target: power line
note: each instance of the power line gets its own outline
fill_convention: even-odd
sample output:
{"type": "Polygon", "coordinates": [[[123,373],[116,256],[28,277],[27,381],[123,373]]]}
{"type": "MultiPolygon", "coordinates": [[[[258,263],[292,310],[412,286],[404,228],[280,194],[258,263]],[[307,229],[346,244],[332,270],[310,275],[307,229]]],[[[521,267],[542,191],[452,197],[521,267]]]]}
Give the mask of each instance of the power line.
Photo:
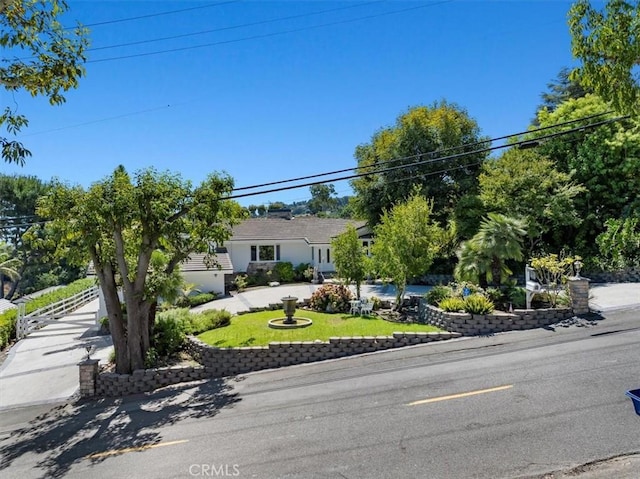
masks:
{"type": "Polygon", "coordinates": [[[453,0],[441,0],[443,1],[433,2],[426,5],[422,5],[375,14],[321,24],[264,34],[250,36],[237,39],[220,41],[203,44],[149,52],[111,57],[94,60],[88,60],[84,63],[99,63],[132,58],[136,58],[190,50],[228,44],[237,43],[244,41],[268,38],[299,32],[344,24],[401,13],[407,12],[452,2],[453,0]]]}
{"type": "MultiPolygon", "coordinates": [[[[249,186],[234,188],[234,192],[293,182],[333,175],[355,170],[357,168],[361,169],[378,167],[378,166],[421,157],[429,155],[437,154],[448,151],[457,150],[461,148],[482,145],[527,134],[534,133],[564,126],[596,118],[613,113],[613,111],[607,111],[607,112],[591,115],[553,125],[502,136],[458,146],[450,147],[432,152],[419,153],[412,155],[385,160],[375,164],[359,166],[355,168],[348,168],[294,178],[292,179],[281,180],[249,186]]],[[[438,157],[426,161],[428,162],[441,161],[443,158],[438,157]]]]}
{"type": "MultiPolygon", "coordinates": [[[[125,22],[138,20],[179,13],[190,11],[215,7],[239,2],[243,0],[231,0],[212,4],[191,7],[175,10],[142,15],[120,19],[116,19],[88,24],[82,24],[82,27],[92,27],[125,22]]],[[[73,27],[65,27],[65,30],[68,30],[78,28],[75,26],[73,27]]]]}
{"type": "Polygon", "coordinates": [[[124,47],[163,41],[189,37],[243,28],[267,24],[282,21],[302,18],[319,15],[332,12],[362,7],[367,5],[385,2],[389,0],[377,0],[357,4],[301,14],[288,16],[242,24],[200,31],[158,38],[137,41],[100,47],[90,48],[86,51],[96,51],[124,47]]]}
{"type": "MultiPolygon", "coordinates": [[[[312,182],[296,185],[287,186],[255,192],[232,195],[224,199],[234,199],[271,193],[305,187],[337,181],[343,181],[393,171],[410,166],[419,166],[435,160],[426,160],[407,165],[401,165],[368,172],[360,173],[319,181],[312,182]]],[[[536,138],[537,141],[563,136],[572,133],[584,131],[588,128],[593,128],[626,119],[630,116],[622,116],[587,125],[584,125],[568,130],[541,136],[536,138]]],[[[531,140],[522,140],[510,144],[502,145],[466,152],[456,154],[445,157],[439,158],[440,161],[453,159],[474,154],[483,153],[500,149],[517,146],[531,142],[531,140]]],[[[430,173],[433,174],[439,174],[442,172],[430,173]]],[[[462,165],[463,168],[470,165],[462,165]]],[[[425,177],[430,174],[424,174],[425,177]]]]}

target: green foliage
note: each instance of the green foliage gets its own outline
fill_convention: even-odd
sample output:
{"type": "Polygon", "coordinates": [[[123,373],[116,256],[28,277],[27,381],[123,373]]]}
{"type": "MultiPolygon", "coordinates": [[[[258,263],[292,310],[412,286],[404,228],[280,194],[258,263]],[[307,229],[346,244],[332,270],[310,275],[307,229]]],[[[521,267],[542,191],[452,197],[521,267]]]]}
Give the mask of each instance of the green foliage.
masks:
{"type": "Polygon", "coordinates": [[[436,161],[427,161],[438,157],[438,150],[457,148],[461,151],[471,151],[479,149],[476,143],[481,140],[479,127],[465,110],[456,105],[443,101],[432,105],[414,107],[399,116],[394,125],[377,131],[368,143],[359,145],[354,153],[358,163],[358,172],[370,172],[381,168],[392,159],[395,170],[354,179],[351,184],[357,195],[354,203],[359,213],[373,226],[380,221],[385,211],[389,211],[393,206],[406,201],[414,194],[414,188],[418,187],[425,197],[434,198],[433,209],[436,220],[442,224],[446,222],[452,207],[461,195],[477,190],[476,179],[480,165],[487,156],[486,152],[464,155],[446,161],[447,175],[442,175],[443,163],[436,161]]]}
{"type": "Polygon", "coordinates": [[[512,273],[506,264],[506,260],[514,260],[519,261],[523,259],[522,246],[523,239],[526,234],[526,223],[521,220],[490,212],[482,222],[479,232],[471,239],[463,243],[458,253],[459,262],[456,267],[455,274],[458,280],[468,280],[479,283],[481,287],[486,288],[490,279],[499,286],[504,278],[512,273]]]}
{"type": "Polygon", "coordinates": [[[158,298],[178,289],[176,272],[180,263],[192,253],[207,253],[211,262],[216,260],[210,248],[212,243],[221,244],[231,236],[231,227],[244,217],[245,211],[236,202],[225,199],[233,189],[233,181],[228,175],[210,174],[200,185],[195,187],[179,175],[166,172],[161,173],[152,168],[141,170],[130,176],[121,165],[108,177],[94,184],[87,190],[55,183],[50,193],[39,203],[38,214],[51,220],[44,226],[55,235],[59,255],[76,262],[90,258],[94,265],[110,314],[111,331],[117,356],[116,370],[120,373],[128,373],[143,366],[145,350],[150,347],[149,324],[158,298]],[[127,313],[126,319],[121,315],[122,305],[116,293],[121,286],[127,313]]]}
{"type": "Polygon", "coordinates": [[[530,251],[540,242],[544,234],[562,227],[579,225],[580,220],[574,204],[574,199],[585,191],[584,187],[574,184],[570,174],[558,171],[551,160],[534,150],[522,150],[512,148],[495,160],[487,162],[483,165],[483,172],[479,175],[480,197],[487,210],[523,219],[526,223],[530,251]]]}
{"type": "Polygon", "coordinates": [[[420,195],[415,191],[410,199],[403,203],[397,205],[391,210],[385,212],[380,223],[374,228],[375,240],[372,246],[373,262],[374,268],[380,276],[393,278],[396,289],[396,305],[401,306],[407,282],[410,278],[424,274],[430,267],[436,254],[441,250],[444,234],[443,230],[431,220],[433,204],[420,195]]]}
{"type": "Polygon", "coordinates": [[[559,72],[556,79],[547,84],[547,91],[541,94],[543,102],[536,110],[536,112],[545,108],[548,112],[552,112],[561,104],[571,99],[576,99],[584,97],[587,93],[593,93],[592,90],[577,82],[575,78],[571,78],[571,70],[564,66],[559,72]]]}
{"type": "MultiPolygon", "coordinates": [[[[580,132],[544,141],[537,149],[554,162],[558,171],[571,174],[573,181],[584,186],[586,190],[573,200],[578,215],[582,220],[579,227],[562,227],[550,232],[546,239],[548,250],[559,250],[567,247],[584,257],[594,257],[599,253],[595,238],[605,230],[605,223],[608,219],[640,216],[640,195],[632,193],[640,191],[640,117],[633,117],[623,121],[619,121],[588,130],[588,134],[580,132]],[[569,237],[572,243],[566,243],[569,237]]],[[[559,123],[576,120],[595,114],[603,114],[611,110],[611,105],[594,95],[588,95],[583,98],[568,101],[562,104],[552,113],[541,111],[538,115],[540,126],[549,127],[559,123]]],[[[612,118],[614,114],[607,114],[598,118],[575,123],[575,127],[612,118]]],[[[554,133],[563,129],[550,128],[545,134],[554,133]]]]}
{"type": "Polygon", "coordinates": [[[596,241],[599,248],[602,266],[608,269],[617,270],[622,270],[626,268],[640,267],[640,218],[635,218],[615,219],[610,219],[605,222],[606,230],[597,237],[596,241]]]}
{"type": "Polygon", "coordinates": [[[494,303],[489,299],[483,295],[479,294],[471,294],[464,299],[464,310],[469,313],[473,314],[484,315],[492,313],[494,311],[495,307],[494,303]]]}
{"type": "MultiPolygon", "coordinates": [[[[188,325],[180,315],[169,315],[167,313],[158,314],[153,328],[152,347],[159,357],[169,357],[183,348],[186,338],[186,333],[188,325]]],[[[144,359],[149,359],[146,355],[144,359]]]]}
{"type": "Polygon", "coordinates": [[[352,298],[352,294],[346,285],[335,284],[324,284],[312,294],[310,301],[310,307],[316,311],[347,312],[350,310],[350,304],[349,302],[352,298]]]}
{"type": "Polygon", "coordinates": [[[367,258],[358,235],[357,231],[354,226],[349,224],[345,232],[332,239],[331,244],[333,252],[333,260],[338,276],[344,279],[349,284],[353,281],[356,286],[356,298],[360,299],[360,287],[362,282],[365,278],[367,271],[367,258]]]}
{"type": "MultiPolygon", "coordinates": [[[[230,325],[231,314],[225,310],[206,310],[201,312],[195,313],[190,312],[188,308],[176,308],[157,314],[158,321],[176,323],[176,328],[186,335],[196,335],[209,330],[230,325]]],[[[160,351],[162,350],[156,345],[155,347],[160,351]]]]}
{"type": "Polygon", "coordinates": [[[239,274],[234,278],[233,283],[236,287],[239,293],[245,290],[248,285],[248,275],[244,274],[239,274]]]}
{"type": "Polygon", "coordinates": [[[465,308],[465,302],[462,298],[456,297],[446,297],[437,303],[437,306],[444,311],[449,312],[463,312],[465,308]]]}
{"type": "Polygon", "coordinates": [[[425,294],[425,298],[428,304],[434,305],[438,305],[443,299],[449,298],[453,296],[453,290],[450,286],[442,285],[436,285],[425,294]]]}
{"type": "Polygon", "coordinates": [[[596,93],[614,105],[618,111],[635,114],[639,112],[640,94],[640,85],[638,81],[637,68],[640,61],[640,3],[617,0],[608,0],[603,12],[593,8],[588,0],[576,0],[569,12],[569,23],[572,40],[572,52],[574,57],[582,61],[582,66],[573,72],[572,78],[594,89],[596,93]]]}
{"type": "MultiPolygon", "coordinates": [[[[3,50],[3,61],[0,65],[0,86],[8,92],[6,99],[12,98],[12,92],[24,90],[33,96],[46,96],[52,106],[65,102],[62,92],[78,87],[78,79],[84,75],[82,64],[85,60],[84,53],[88,43],[86,36],[87,32],[78,25],[75,29],[65,28],[58,19],[69,9],[64,0],[13,0],[0,2],[0,46],[3,50]]],[[[2,158],[7,162],[12,162],[22,165],[31,153],[19,142],[0,135],[0,146],[2,150],[2,158]]],[[[10,135],[17,135],[28,123],[26,116],[17,114],[13,105],[7,106],[0,116],[0,124],[10,135]]]]}
{"type": "MultiPolygon", "coordinates": [[[[44,294],[25,303],[25,312],[28,314],[43,307],[61,300],[72,296],[89,288],[95,284],[95,280],[90,278],[85,278],[53,291],[44,294]]],[[[6,347],[9,342],[16,337],[15,325],[17,314],[17,310],[13,309],[0,314],[0,349],[6,347]]]]}
{"type": "Polygon", "coordinates": [[[329,213],[336,210],[338,204],[334,185],[330,184],[319,184],[310,186],[311,199],[307,203],[310,212],[315,215],[322,212],[329,213]]]}
{"type": "Polygon", "coordinates": [[[313,277],[313,267],[308,263],[300,263],[295,267],[294,272],[294,281],[310,281],[313,277]]]}
{"type": "Polygon", "coordinates": [[[278,281],[282,283],[290,283],[294,281],[295,275],[295,271],[291,262],[279,262],[274,265],[273,273],[275,276],[274,280],[278,281]]]}
{"type": "Polygon", "coordinates": [[[569,276],[573,274],[574,263],[582,258],[567,256],[562,252],[559,254],[547,254],[532,258],[530,263],[535,272],[539,282],[545,286],[551,307],[556,307],[560,293],[569,276]]]}
{"type": "Polygon", "coordinates": [[[176,302],[176,306],[181,308],[186,307],[193,307],[201,305],[212,301],[216,299],[217,295],[213,293],[201,293],[184,297],[179,298],[176,302]]]}

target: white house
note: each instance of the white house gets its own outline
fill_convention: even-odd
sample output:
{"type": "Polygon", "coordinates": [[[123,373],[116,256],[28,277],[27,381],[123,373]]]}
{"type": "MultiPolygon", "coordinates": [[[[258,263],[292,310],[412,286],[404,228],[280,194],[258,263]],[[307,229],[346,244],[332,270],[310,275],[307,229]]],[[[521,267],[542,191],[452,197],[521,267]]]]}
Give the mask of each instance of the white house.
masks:
{"type": "Polygon", "coordinates": [[[196,284],[198,289],[203,292],[214,292],[220,294],[225,294],[225,275],[229,275],[233,273],[233,266],[229,254],[222,249],[216,251],[215,260],[217,264],[210,267],[206,264],[205,260],[206,254],[198,253],[193,253],[179,266],[185,282],[196,284]]]}
{"type": "Polygon", "coordinates": [[[259,269],[270,270],[278,262],[290,262],[295,266],[302,263],[307,263],[322,273],[334,272],[335,268],[332,260],[331,239],[345,231],[350,223],[356,228],[365,248],[369,247],[372,240],[370,231],[366,226],[364,221],[345,219],[308,216],[293,217],[290,210],[272,210],[267,217],[250,218],[235,226],[230,239],[224,243],[230,257],[234,272],[254,272],[259,269]]]}

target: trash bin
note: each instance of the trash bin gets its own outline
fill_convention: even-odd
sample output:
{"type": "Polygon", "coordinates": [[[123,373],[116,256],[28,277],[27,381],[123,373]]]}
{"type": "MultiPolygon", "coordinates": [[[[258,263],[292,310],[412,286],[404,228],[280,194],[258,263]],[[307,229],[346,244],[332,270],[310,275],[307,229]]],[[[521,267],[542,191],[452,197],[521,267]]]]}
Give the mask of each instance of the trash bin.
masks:
{"type": "Polygon", "coordinates": [[[626,395],[630,397],[633,402],[634,407],[637,415],[640,415],[640,389],[635,389],[637,390],[630,390],[626,392],[626,395]]]}

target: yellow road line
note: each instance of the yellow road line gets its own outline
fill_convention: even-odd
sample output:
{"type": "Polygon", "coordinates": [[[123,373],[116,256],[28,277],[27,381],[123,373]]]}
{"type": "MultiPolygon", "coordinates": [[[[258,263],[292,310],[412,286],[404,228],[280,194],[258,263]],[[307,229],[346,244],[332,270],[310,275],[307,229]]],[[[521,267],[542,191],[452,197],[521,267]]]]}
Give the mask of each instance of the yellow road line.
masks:
{"type": "Polygon", "coordinates": [[[103,452],[91,454],[85,457],[87,459],[95,459],[115,455],[131,452],[137,452],[155,448],[180,444],[188,442],[188,440],[178,440],[174,441],[166,442],[162,443],[152,444],[128,448],[110,450],[103,452]]]}
{"type": "Polygon", "coordinates": [[[513,385],[505,385],[502,386],[486,389],[479,390],[451,395],[438,397],[427,399],[415,401],[408,404],[410,406],[425,404],[448,400],[455,399],[487,393],[500,391],[509,389],[513,387],[513,385]]]}

